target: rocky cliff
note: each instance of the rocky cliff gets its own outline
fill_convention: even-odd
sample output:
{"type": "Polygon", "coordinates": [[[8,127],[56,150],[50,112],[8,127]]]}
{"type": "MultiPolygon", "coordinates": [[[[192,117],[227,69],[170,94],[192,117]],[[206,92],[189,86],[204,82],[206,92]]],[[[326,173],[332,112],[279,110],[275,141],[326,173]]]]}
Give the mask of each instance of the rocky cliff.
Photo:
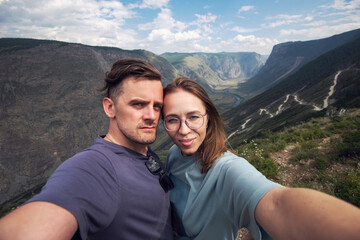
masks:
{"type": "Polygon", "coordinates": [[[223,83],[224,81],[233,80],[240,81],[255,76],[265,63],[265,59],[259,54],[251,52],[245,52],[229,53],[224,52],[220,53],[165,53],[161,55],[174,65],[181,75],[189,77],[199,82],[206,88],[212,88],[223,83]]]}
{"type": "Polygon", "coordinates": [[[291,75],[297,72],[301,67],[325,53],[335,49],[360,37],[360,29],[355,30],[332,36],[327,38],[308,41],[287,42],[275,45],[266,63],[256,76],[254,76],[245,83],[239,84],[238,94],[247,99],[256,95],[277,84],[291,75]]]}

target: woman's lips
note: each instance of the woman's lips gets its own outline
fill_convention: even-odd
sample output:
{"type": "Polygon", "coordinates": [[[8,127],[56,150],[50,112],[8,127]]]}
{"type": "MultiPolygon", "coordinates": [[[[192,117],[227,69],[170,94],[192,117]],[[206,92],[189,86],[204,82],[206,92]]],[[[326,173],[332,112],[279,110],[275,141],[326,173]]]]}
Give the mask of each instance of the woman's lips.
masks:
{"type": "Polygon", "coordinates": [[[194,139],[186,139],[182,140],[179,140],[179,142],[183,145],[187,147],[191,146],[194,141],[194,139]]]}

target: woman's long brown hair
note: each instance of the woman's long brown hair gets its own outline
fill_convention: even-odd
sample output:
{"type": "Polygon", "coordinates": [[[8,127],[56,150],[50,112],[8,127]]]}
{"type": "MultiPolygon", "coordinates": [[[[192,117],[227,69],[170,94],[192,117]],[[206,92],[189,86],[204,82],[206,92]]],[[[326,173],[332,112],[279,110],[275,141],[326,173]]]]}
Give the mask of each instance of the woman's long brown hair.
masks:
{"type": "Polygon", "coordinates": [[[223,122],[215,106],[209,97],[207,93],[199,84],[192,80],[188,78],[184,77],[178,77],[170,84],[164,88],[164,97],[168,94],[175,92],[179,89],[181,89],[190,93],[201,99],[201,100],[205,106],[208,119],[208,124],[205,138],[196,153],[198,159],[201,163],[202,168],[201,173],[206,173],[212,166],[216,159],[229,149],[226,146],[226,136],[223,122]]]}

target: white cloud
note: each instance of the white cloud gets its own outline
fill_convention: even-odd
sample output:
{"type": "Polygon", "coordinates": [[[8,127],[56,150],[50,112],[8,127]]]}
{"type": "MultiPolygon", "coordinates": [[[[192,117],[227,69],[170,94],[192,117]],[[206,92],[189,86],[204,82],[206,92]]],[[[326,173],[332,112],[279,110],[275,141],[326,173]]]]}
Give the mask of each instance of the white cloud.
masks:
{"type": "Polygon", "coordinates": [[[143,7],[148,7],[154,9],[165,7],[168,5],[169,0],[144,0],[142,8],[143,7]]]}
{"type": "Polygon", "coordinates": [[[315,21],[307,23],[301,24],[304,26],[308,26],[312,27],[326,25],[327,22],[323,20],[319,20],[321,21],[315,21]]]}
{"type": "Polygon", "coordinates": [[[97,1],[85,0],[73,1],[69,0],[55,1],[23,1],[1,1],[0,12],[1,17],[0,36],[50,39],[95,45],[124,46],[123,44],[130,45],[137,42],[136,37],[137,33],[133,30],[123,28],[126,19],[135,17],[136,13],[124,6],[121,2],[115,1],[97,1]]]}
{"type": "Polygon", "coordinates": [[[247,6],[243,6],[238,10],[238,14],[242,12],[246,12],[252,10],[256,9],[255,8],[255,6],[251,6],[249,5],[247,6]]]}
{"type": "Polygon", "coordinates": [[[193,40],[195,39],[199,39],[200,37],[199,33],[195,31],[191,31],[179,32],[174,33],[167,29],[155,29],[154,31],[153,29],[146,40],[160,42],[167,44],[172,44],[176,42],[193,40]]]}
{"type": "Polygon", "coordinates": [[[195,15],[197,18],[198,19],[194,22],[192,22],[196,25],[202,25],[200,24],[215,22],[217,18],[217,16],[210,13],[209,13],[206,15],[195,14],[195,15]]]}
{"type": "Polygon", "coordinates": [[[154,20],[155,21],[143,24],[139,24],[138,27],[140,30],[165,29],[176,29],[181,31],[185,29],[187,25],[179,21],[176,21],[172,16],[172,12],[170,9],[166,8],[162,8],[161,11],[154,20]]]}
{"type": "Polygon", "coordinates": [[[254,51],[264,54],[270,53],[273,45],[278,43],[280,38],[282,42],[290,40],[308,40],[321,37],[325,37],[358,28],[360,24],[360,0],[331,0],[330,4],[305,12],[301,8],[294,14],[278,14],[278,8],[271,10],[278,15],[265,18],[261,17],[250,20],[243,18],[238,14],[257,14],[256,10],[261,9],[257,4],[243,6],[239,9],[232,9],[229,5],[225,16],[221,9],[217,9],[213,6],[203,4],[198,8],[190,9],[185,13],[172,9],[170,0],[69,0],[0,0],[0,37],[21,37],[45,39],[50,39],[94,45],[111,46],[127,49],[134,49],[143,48],[158,54],[167,51],[189,52],[200,51],[208,52],[225,51],[254,51]],[[176,18],[174,12],[179,15],[179,19],[176,18]],[[214,12],[207,12],[209,8],[214,12]]]}
{"type": "Polygon", "coordinates": [[[160,8],[167,7],[169,0],[143,0],[143,2],[139,4],[137,3],[132,3],[127,6],[130,8],[145,8],[156,9],[160,8]]]}
{"type": "Polygon", "coordinates": [[[321,6],[324,8],[332,8],[338,10],[343,10],[356,9],[360,7],[360,0],[333,0],[335,1],[331,4],[321,6]]]}
{"type": "Polygon", "coordinates": [[[278,14],[280,15],[276,15],[275,17],[270,17],[269,19],[273,18],[276,19],[292,20],[296,20],[301,18],[303,16],[301,15],[294,15],[282,14],[278,14]]]}
{"type": "Polygon", "coordinates": [[[213,25],[213,23],[215,23],[218,17],[217,16],[210,13],[209,13],[205,15],[195,14],[195,17],[198,18],[194,21],[190,22],[188,27],[195,26],[197,29],[197,31],[201,32],[204,37],[208,36],[208,34],[210,34],[214,33],[215,28],[213,25]]]}
{"type": "MultiPolygon", "coordinates": [[[[214,21],[214,17],[211,15],[197,15],[197,20],[188,24],[175,20],[172,16],[172,11],[167,8],[162,8],[161,11],[153,21],[145,24],[139,24],[138,28],[144,31],[151,30],[146,39],[146,42],[142,43],[142,46],[146,48],[148,47],[152,47],[153,51],[157,51],[161,53],[164,51],[173,51],[180,48],[186,49],[185,45],[186,46],[191,45],[191,49],[199,48],[199,44],[196,42],[204,37],[199,27],[200,25],[202,28],[208,23],[214,21]],[[197,29],[189,29],[190,26],[197,26],[197,29]]],[[[187,53],[189,50],[187,48],[187,53]]]]}
{"type": "Polygon", "coordinates": [[[268,54],[272,51],[272,47],[280,42],[275,39],[257,37],[253,35],[244,35],[238,34],[238,35],[233,38],[233,39],[222,41],[220,44],[223,49],[228,49],[225,51],[234,52],[245,52],[254,51],[261,54],[268,54]]]}
{"type": "Polygon", "coordinates": [[[246,28],[238,26],[233,27],[231,30],[239,33],[244,33],[253,32],[257,30],[257,29],[250,28],[246,28]]]}
{"type": "Polygon", "coordinates": [[[273,28],[285,25],[288,25],[301,22],[308,21],[310,21],[314,18],[310,16],[303,17],[302,15],[294,15],[280,14],[273,17],[267,17],[266,20],[276,20],[276,21],[268,23],[262,24],[262,27],[267,28],[273,28]]]}
{"type": "Polygon", "coordinates": [[[180,49],[187,52],[210,50],[205,46],[199,42],[209,42],[213,39],[210,35],[215,31],[212,25],[216,20],[217,16],[210,13],[202,15],[200,14],[195,14],[196,20],[188,23],[184,23],[173,19],[171,10],[166,8],[162,8],[161,11],[153,21],[145,24],[141,24],[138,26],[140,30],[151,30],[146,39],[148,41],[142,46],[155,48],[156,50],[161,48],[164,51],[180,51],[180,49]]]}
{"type": "Polygon", "coordinates": [[[355,29],[359,27],[359,23],[353,22],[351,23],[347,23],[331,26],[330,25],[326,25],[319,27],[315,27],[300,29],[284,29],[280,31],[280,36],[289,36],[293,38],[294,39],[299,39],[299,36],[301,36],[301,39],[315,39],[329,37],[333,35],[338,34],[355,29]]]}

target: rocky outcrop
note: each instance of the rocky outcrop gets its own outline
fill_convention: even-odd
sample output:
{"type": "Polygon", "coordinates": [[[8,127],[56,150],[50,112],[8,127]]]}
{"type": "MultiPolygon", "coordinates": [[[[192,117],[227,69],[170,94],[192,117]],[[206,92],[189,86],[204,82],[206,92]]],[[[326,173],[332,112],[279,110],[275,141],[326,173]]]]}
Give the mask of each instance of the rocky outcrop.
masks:
{"type": "Polygon", "coordinates": [[[239,90],[239,94],[242,95],[254,96],[275,85],[289,76],[297,72],[301,67],[325,53],[335,49],[360,37],[360,29],[347,32],[322,39],[307,41],[288,42],[275,45],[266,63],[256,76],[250,78],[247,82],[240,85],[239,90]]]}
{"type": "Polygon", "coordinates": [[[170,61],[182,76],[187,76],[199,82],[206,88],[213,88],[221,84],[228,80],[235,80],[240,81],[255,76],[265,63],[264,57],[256,53],[250,52],[245,52],[231,53],[224,52],[220,53],[165,53],[160,55],[170,61]]]}

